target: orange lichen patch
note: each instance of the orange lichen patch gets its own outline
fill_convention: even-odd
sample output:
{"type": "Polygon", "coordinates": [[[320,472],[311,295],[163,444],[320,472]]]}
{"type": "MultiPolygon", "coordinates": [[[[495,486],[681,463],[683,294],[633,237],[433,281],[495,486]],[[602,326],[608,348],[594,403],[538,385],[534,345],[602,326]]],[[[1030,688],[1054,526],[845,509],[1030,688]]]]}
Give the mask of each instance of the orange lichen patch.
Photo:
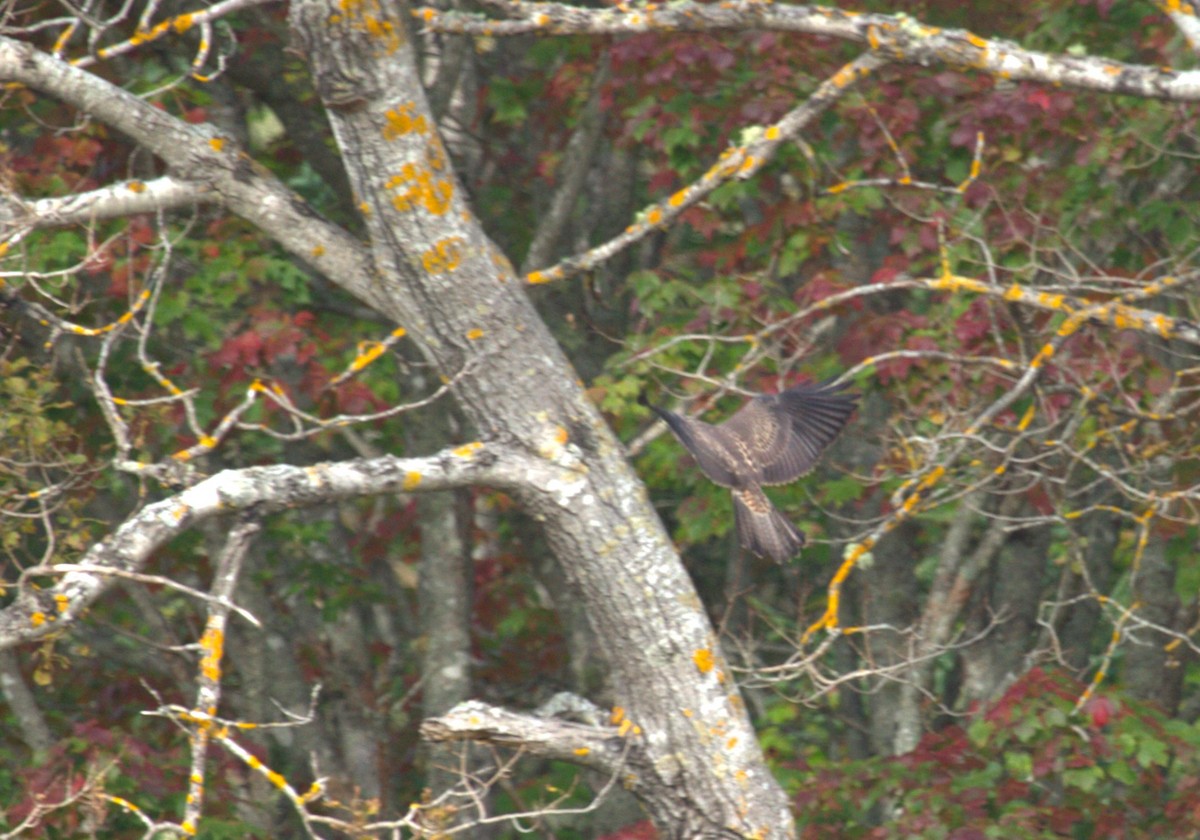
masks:
{"type": "Polygon", "coordinates": [[[473,441],[456,448],[451,452],[456,456],[464,458],[472,457],[477,451],[483,448],[483,444],[478,441],[473,441]]]}
{"type": "Polygon", "coordinates": [[[610,723],[616,725],[622,722],[625,718],[625,711],[623,707],[619,706],[614,706],[610,714],[610,723]]]}
{"type": "Polygon", "coordinates": [[[214,627],[207,627],[200,641],[200,646],[204,653],[200,665],[202,675],[205,679],[215,682],[221,678],[221,660],[223,655],[224,635],[220,630],[214,627]]]}
{"type": "Polygon", "coordinates": [[[381,19],[371,15],[364,15],[363,20],[363,26],[367,34],[383,45],[385,52],[389,54],[396,51],[402,45],[402,38],[390,21],[381,19]]]}
{"type": "Polygon", "coordinates": [[[710,672],[715,666],[715,657],[711,649],[705,648],[695,650],[692,657],[696,666],[701,673],[706,674],[710,672]]]}
{"type": "Polygon", "coordinates": [[[669,197],[668,204],[673,208],[677,208],[683,205],[686,199],[687,194],[687,190],[680,190],[669,197]]]}
{"type": "Polygon", "coordinates": [[[350,371],[359,371],[366,367],[384,353],[386,349],[386,345],[382,342],[372,341],[372,342],[359,342],[357,355],[350,366],[350,371]]]}
{"type": "Polygon", "coordinates": [[[53,600],[55,601],[56,608],[59,613],[65,613],[69,607],[69,596],[60,593],[53,596],[53,600]]]}
{"type": "Polygon", "coordinates": [[[1113,313],[1112,318],[1112,322],[1115,327],[1119,329],[1139,329],[1145,326],[1144,320],[1140,315],[1125,308],[1117,308],[1113,313]]]}
{"type": "Polygon", "coordinates": [[[435,177],[429,166],[410,163],[402,167],[400,174],[388,180],[384,187],[397,191],[392,200],[393,206],[398,210],[404,212],[420,207],[435,215],[443,215],[449,208],[453,193],[453,183],[448,180],[435,177]]]}
{"type": "Polygon", "coordinates": [[[1047,342],[1042,348],[1038,354],[1030,362],[1030,368],[1037,369],[1041,367],[1054,353],[1056,348],[1051,344],[1047,342]]]}
{"type": "Polygon", "coordinates": [[[526,280],[529,284],[541,284],[547,282],[551,279],[550,274],[542,271],[533,271],[527,275],[526,280]]]}
{"type": "Polygon", "coordinates": [[[34,611],[30,617],[31,625],[36,628],[40,627],[45,624],[47,620],[47,616],[43,613],[39,611],[34,611]]]}
{"type": "Polygon", "coordinates": [[[581,757],[586,756],[590,753],[590,748],[584,747],[580,747],[573,750],[574,754],[581,757]]]}
{"type": "Polygon", "coordinates": [[[312,248],[311,253],[312,257],[319,257],[323,256],[326,252],[324,246],[318,244],[312,248]]]}
{"type": "Polygon", "coordinates": [[[434,247],[422,253],[422,263],[428,273],[439,274],[452,272],[458,268],[463,258],[463,252],[462,245],[464,241],[461,237],[452,237],[435,242],[434,247]]]}
{"type": "Polygon", "coordinates": [[[765,131],[764,136],[767,141],[774,141],[779,139],[781,135],[781,128],[777,125],[770,125],[765,131]]]}
{"type": "Polygon", "coordinates": [[[420,472],[410,471],[406,473],[402,486],[402,490],[412,490],[420,484],[423,478],[420,472]]]}
{"type": "Polygon", "coordinates": [[[555,428],[554,437],[556,442],[561,445],[565,445],[569,438],[568,430],[564,427],[560,426],[555,428]]]}
{"type": "Polygon", "coordinates": [[[146,186],[144,182],[137,180],[128,182],[127,187],[131,192],[137,193],[141,193],[146,190],[146,186]]]}
{"type": "Polygon", "coordinates": [[[224,138],[218,137],[214,137],[209,140],[209,144],[212,149],[217,152],[221,152],[224,148],[225,142],[224,138]]]}
{"type": "Polygon", "coordinates": [[[649,225],[657,225],[661,223],[663,219],[663,214],[662,209],[656,206],[651,208],[646,215],[646,220],[649,225]]]}
{"type": "Polygon", "coordinates": [[[965,37],[969,43],[979,49],[986,50],[988,47],[987,41],[972,33],[968,32],[965,37]]]}
{"type": "Polygon", "coordinates": [[[1032,404],[1026,411],[1018,424],[1017,429],[1020,431],[1025,431],[1033,420],[1036,413],[1036,408],[1032,404]]]}
{"type": "Polygon", "coordinates": [[[384,139],[393,140],[401,136],[414,133],[424,135],[429,132],[429,125],[423,114],[416,113],[416,102],[407,102],[397,108],[389,109],[385,114],[386,123],[383,129],[384,139]]]}
{"type": "Polygon", "coordinates": [[[854,83],[857,79],[858,75],[853,68],[847,66],[838,70],[830,80],[835,87],[842,88],[846,87],[854,83]]]}
{"type": "Polygon", "coordinates": [[[467,339],[472,341],[477,340],[484,335],[484,330],[477,328],[469,330],[466,334],[467,339]]]}

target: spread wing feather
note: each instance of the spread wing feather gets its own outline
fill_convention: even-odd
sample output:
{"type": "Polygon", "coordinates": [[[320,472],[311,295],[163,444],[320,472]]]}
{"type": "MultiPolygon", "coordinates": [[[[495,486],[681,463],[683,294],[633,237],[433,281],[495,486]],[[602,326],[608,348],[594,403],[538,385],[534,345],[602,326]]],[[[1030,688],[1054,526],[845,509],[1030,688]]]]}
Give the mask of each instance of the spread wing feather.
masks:
{"type": "Polygon", "coordinates": [[[747,442],[758,483],[771,485],[791,482],[810,471],[825,448],[836,438],[854,410],[857,396],[842,393],[842,387],[822,383],[815,385],[800,385],[775,395],[763,395],[753,399],[720,428],[747,442]]]}
{"type": "Polygon", "coordinates": [[[701,421],[683,417],[672,412],[652,406],[650,407],[663,418],[709,479],[719,486],[732,487],[739,485],[739,476],[746,468],[735,459],[738,448],[723,429],[701,421]]]}
{"type": "Polygon", "coordinates": [[[736,527],[743,548],[782,563],[794,556],[804,544],[804,535],[769,502],[760,485],[789,483],[810,470],[822,452],[841,431],[856,406],[857,395],[843,393],[843,386],[826,383],[797,386],[775,395],[761,395],[750,400],[728,422],[715,426],[653,406],[643,396],[639,400],[662,417],[711,481],[733,490],[736,527]]]}

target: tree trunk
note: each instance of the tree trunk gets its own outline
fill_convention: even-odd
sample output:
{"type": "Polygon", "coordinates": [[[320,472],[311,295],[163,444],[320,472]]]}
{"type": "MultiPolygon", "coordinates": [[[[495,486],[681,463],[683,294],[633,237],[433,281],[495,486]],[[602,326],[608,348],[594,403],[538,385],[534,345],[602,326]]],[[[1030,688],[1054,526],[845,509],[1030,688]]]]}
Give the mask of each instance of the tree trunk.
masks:
{"type": "Polygon", "coordinates": [[[620,445],[587,398],[573,370],[524,293],[509,261],[486,238],[466,204],[424,98],[401,5],[306,0],[292,4],[292,25],[307,56],[366,221],[375,273],[369,284],[371,303],[405,328],[444,376],[455,380],[453,391],[466,417],[485,439],[503,439],[563,469],[563,480],[515,491],[519,501],[545,528],[548,545],[606,648],[609,664],[630,729],[637,771],[624,780],[645,805],[665,836],[793,836],[794,830],[785,796],[767,770],[741,698],[701,604],[620,445]]]}

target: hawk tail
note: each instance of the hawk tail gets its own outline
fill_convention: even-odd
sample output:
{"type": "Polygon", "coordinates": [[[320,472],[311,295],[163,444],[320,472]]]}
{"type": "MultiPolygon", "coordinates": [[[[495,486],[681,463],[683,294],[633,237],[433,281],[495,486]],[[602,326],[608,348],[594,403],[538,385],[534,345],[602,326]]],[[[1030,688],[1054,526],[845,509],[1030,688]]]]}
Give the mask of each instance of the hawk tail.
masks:
{"type": "Polygon", "coordinates": [[[736,529],[742,547],[760,557],[768,557],[781,565],[796,556],[805,543],[805,534],[797,528],[775,508],[759,487],[733,490],[736,529]]]}

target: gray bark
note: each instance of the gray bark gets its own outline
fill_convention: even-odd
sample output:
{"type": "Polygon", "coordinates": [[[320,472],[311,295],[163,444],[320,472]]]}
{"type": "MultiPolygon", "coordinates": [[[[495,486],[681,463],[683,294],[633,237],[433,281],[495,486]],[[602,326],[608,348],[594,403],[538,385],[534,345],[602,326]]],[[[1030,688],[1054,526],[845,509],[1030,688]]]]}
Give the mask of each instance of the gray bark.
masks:
{"type": "MultiPolygon", "coordinates": [[[[459,493],[424,494],[418,501],[421,532],[421,567],[419,581],[418,615],[422,647],[422,712],[424,717],[435,716],[468,699],[471,686],[469,621],[471,602],[471,558],[464,534],[463,520],[469,506],[459,493]]],[[[457,773],[447,769],[455,767],[457,751],[433,745],[425,754],[427,785],[436,792],[452,786],[457,780],[457,773]]]]}
{"type": "Polygon", "coordinates": [[[487,240],[465,204],[425,100],[400,7],[371,7],[371,25],[323,0],[293,4],[292,23],[325,103],[356,193],[363,200],[375,271],[373,298],[379,309],[404,325],[444,376],[460,375],[454,392],[463,413],[485,440],[505,440],[566,471],[561,481],[519,487],[514,495],[545,528],[547,543],[600,638],[605,639],[613,683],[623,691],[619,700],[642,734],[638,747],[647,759],[629,783],[667,836],[733,836],[761,831],[788,837],[794,833],[785,796],[768,773],[742,701],[700,602],[619,443],[586,397],[570,366],[519,286],[510,263],[487,240]]]}
{"type": "MultiPolygon", "coordinates": [[[[1166,647],[1172,638],[1154,629],[1133,629],[1124,643],[1127,653],[1122,671],[1122,680],[1133,696],[1157,704],[1168,716],[1174,716],[1178,710],[1181,699],[1184,670],[1180,665],[1177,654],[1172,654],[1166,647]]],[[[1174,630],[1179,630],[1180,600],[1175,591],[1175,571],[1167,557],[1165,540],[1152,536],[1145,549],[1133,579],[1132,591],[1138,604],[1137,617],[1156,626],[1174,630]]]]}
{"type": "Polygon", "coordinates": [[[1011,683],[1028,669],[1027,658],[1030,640],[1037,636],[1037,612],[1043,590],[1051,534],[1044,528],[1012,534],[990,569],[990,574],[979,582],[965,633],[970,636],[983,632],[994,621],[997,625],[972,647],[971,654],[963,658],[964,672],[963,706],[977,700],[986,703],[995,700],[1011,683]]]}

